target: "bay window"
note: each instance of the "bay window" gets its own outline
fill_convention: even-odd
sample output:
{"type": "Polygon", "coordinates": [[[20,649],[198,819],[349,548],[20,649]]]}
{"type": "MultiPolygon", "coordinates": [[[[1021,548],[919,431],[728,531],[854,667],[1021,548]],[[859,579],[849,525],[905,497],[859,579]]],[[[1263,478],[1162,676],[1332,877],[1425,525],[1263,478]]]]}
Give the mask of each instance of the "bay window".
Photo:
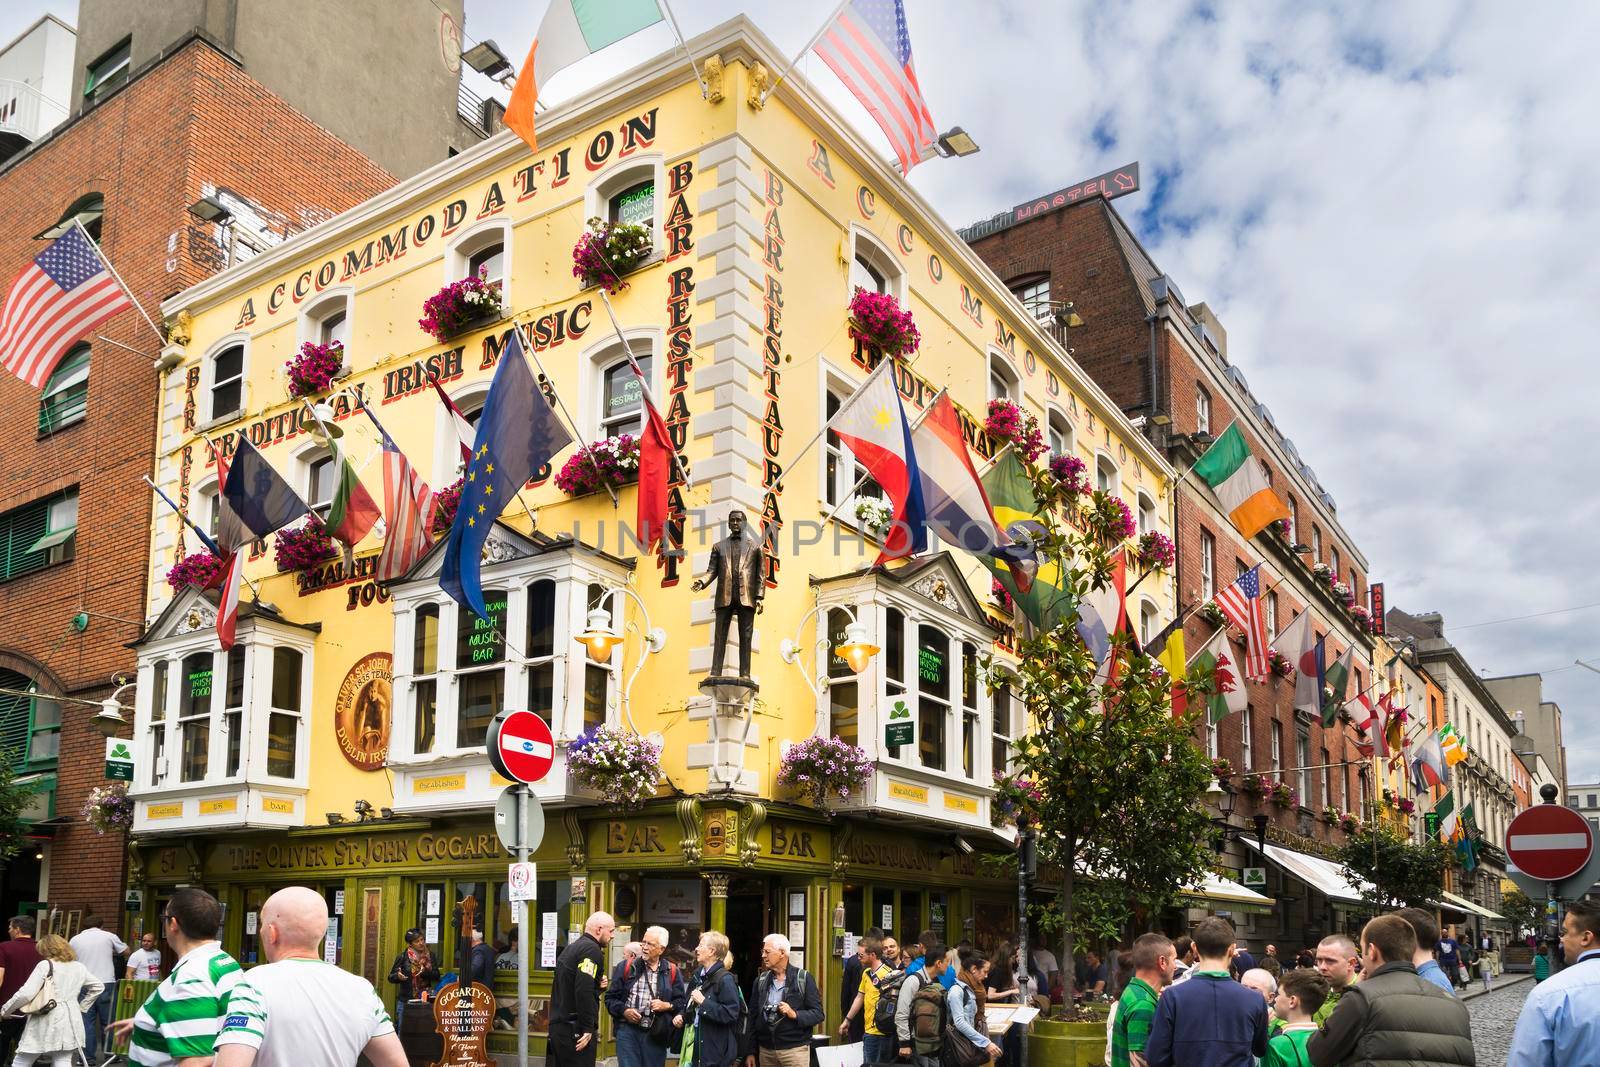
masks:
{"type": "Polygon", "coordinates": [[[831,609],[826,614],[828,647],[823,654],[827,658],[829,716],[828,728],[832,736],[851,744],[859,744],[859,705],[860,683],[846,661],[831,652],[842,641],[850,621],[849,613],[841,609],[831,609]]]}
{"type": "Polygon", "coordinates": [[[414,720],[413,751],[419,754],[432,752],[435,740],[438,697],[438,650],[440,609],[438,604],[428,603],[419,606],[414,614],[413,673],[411,683],[414,720]]]}
{"type": "Polygon", "coordinates": [[[213,677],[213,655],[209,652],[195,652],[183,659],[180,678],[179,711],[179,727],[181,743],[181,782],[193,782],[206,778],[209,761],[210,729],[213,677]]]}
{"type": "Polygon", "coordinates": [[[935,770],[946,770],[946,731],[950,716],[949,637],[935,627],[924,624],[918,628],[917,675],[919,698],[917,702],[918,718],[918,747],[922,765],[935,770]]]}
{"type": "Polygon", "coordinates": [[[508,599],[505,591],[485,589],[483,593],[488,618],[480,618],[468,607],[457,605],[456,655],[458,695],[456,737],[457,747],[476,747],[485,744],[490,722],[504,705],[505,675],[502,665],[505,659],[505,633],[508,599]]]}
{"type": "Polygon", "coordinates": [[[236,643],[226,654],[225,676],[226,692],[223,726],[227,749],[224,776],[229,777],[237,776],[240,772],[242,749],[245,684],[245,645],[236,643]]]}
{"type": "Polygon", "coordinates": [[[969,642],[963,642],[961,648],[962,696],[962,775],[970,779],[976,779],[978,771],[976,760],[980,720],[978,700],[979,689],[977,647],[969,642]]]}
{"type": "Polygon", "coordinates": [[[1017,734],[1011,684],[1009,677],[996,682],[992,692],[993,726],[992,749],[992,773],[1003,774],[1009,769],[1012,743],[1017,734]]]}
{"type": "Polygon", "coordinates": [[[164,659],[154,665],[152,680],[152,698],[150,724],[147,729],[150,740],[149,751],[150,785],[159,785],[164,769],[166,747],[167,719],[168,664],[164,659]]]}

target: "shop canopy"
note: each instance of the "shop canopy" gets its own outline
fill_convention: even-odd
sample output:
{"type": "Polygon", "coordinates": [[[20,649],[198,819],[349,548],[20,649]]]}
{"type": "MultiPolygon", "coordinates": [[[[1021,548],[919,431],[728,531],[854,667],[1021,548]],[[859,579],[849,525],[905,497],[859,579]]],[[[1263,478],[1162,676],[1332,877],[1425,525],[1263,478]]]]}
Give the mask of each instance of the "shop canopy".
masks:
{"type": "Polygon", "coordinates": [[[1485,908],[1463,897],[1446,891],[1441,894],[1454,909],[1489,920],[1503,922],[1509,921],[1503,916],[1485,908]]]}
{"type": "Polygon", "coordinates": [[[1337,904],[1368,906],[1362,895],[1370,886],[1365,883],[1353,884],[1346,878],[1341,867],[1332,861],[1272,844],[1261,845],[1246,837],[1245,844],[1262,852],[1267,859],[1337,904]]]}
{"type": "Polygon", "coordinates": [[[1187,906],[1243,913],[1272,914],[1276,901],[1212,871],[1207,871],[1199,884],[1183,888],[1179,900],[1187,906]]]}

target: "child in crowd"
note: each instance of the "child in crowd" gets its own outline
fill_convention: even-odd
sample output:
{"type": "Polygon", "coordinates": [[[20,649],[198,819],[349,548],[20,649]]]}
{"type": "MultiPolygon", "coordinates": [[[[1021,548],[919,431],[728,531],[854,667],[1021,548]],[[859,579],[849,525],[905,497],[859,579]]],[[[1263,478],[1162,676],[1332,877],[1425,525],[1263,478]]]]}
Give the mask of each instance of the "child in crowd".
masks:
{"type": "Polygon", "coordinates": [[[1296,969],[1283,975],[1274,1003],[1274,1013],[1284,1024],[1281,1030],[1269,1039],[1267,1055],[1261,1060],[1261,1067],[1310,1067],[1311,1060],[1306,1048],[1308,1037],[1318,1029],[1312,1017],[1323,1004],[1329,992],[1329,983],[1317,971],[1296,969]]]}

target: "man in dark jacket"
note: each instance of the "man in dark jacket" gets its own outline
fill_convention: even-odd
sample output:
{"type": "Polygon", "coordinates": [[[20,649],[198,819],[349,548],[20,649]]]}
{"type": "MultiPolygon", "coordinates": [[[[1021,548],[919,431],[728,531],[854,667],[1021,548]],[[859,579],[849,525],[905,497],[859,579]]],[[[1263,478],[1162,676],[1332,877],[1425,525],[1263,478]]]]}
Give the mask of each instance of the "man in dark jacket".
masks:
{"type": "Polygon", "coordinates": [[[1267,1052],[1268,1012],[1262,995],[1231,980],[1228,967],[1237,947],[1233,927],[1227,920],[1210,916],[1198,923],[1191,938],[1199,958],[1185,981],[1168,987],[1159,999],[1144,1052],[1149,1067],[1251,1067],[1267,1052]]]}
{"type": "Polygon", "coordinates": [[[589,916],[582,934],[568,945],[557,959],[549,1008],[549,1057],[554,1067],[594,1067],[598,1042],[598,1009],[604,963],[604,949],[614,934],[615,922],[607,912],[595,912],[589,916]]]}
{"type": "Polygon", "coordinates": [[[493,947],[485,942],[482,931],[474,929],[471,934],[471,945],[468,962],[470,982],[483,985],[493,990],[496,954],[493,947]]]}
{"type": "Polygon", "coordinates": [[[1412,961],[1417,946],[1414,928],[1398,915],[1384,915],[1370,921],[1362,931],[1364,980],[1349,987],[1322,1028],[1310,1037],[1306,1047],[1314,1067],[1402,1062],[1420,1067],[1476,1067],[1467,1006],[1418,975],[1412,961]]]}
{"type": "Polygon", "coordinates": [[[752,1016],[756,1052],[745,1061],[748,1067],[768,1067],[809,1067],[811,1033],[824,1017],[819,991],[811,975],[802,969],[789,964],[790,942],[782,935],[774,933],[764,939],[762,949],[763,970],[756,978],[748,1004],[752,1016]]]}
{"type": "Polygon", "coordinates": [[[667,1050],[675,1037],[681,1036],[681,1030],[671,1025],[672,1018],[684,1011],[686,991],[682,974],[677,965],[661,958],[670,938],[664,927],[650,926],[639,940],[640,958],[625,959],[615,968],[605,995],[606,1007],[613,1018],[619,1067],[664,1067],[667,1050]]]}

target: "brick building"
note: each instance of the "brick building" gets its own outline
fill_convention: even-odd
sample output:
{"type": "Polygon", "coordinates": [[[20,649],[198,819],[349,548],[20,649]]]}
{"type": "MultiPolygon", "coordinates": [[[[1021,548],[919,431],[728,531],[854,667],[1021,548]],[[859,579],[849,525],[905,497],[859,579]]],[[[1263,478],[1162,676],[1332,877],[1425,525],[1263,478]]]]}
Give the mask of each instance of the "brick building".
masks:
{"type": "MultiPolygon", "coordinates": [[[[1326,637],[1329,662],[1353,645],[1355,668],[1350,694],[1373,687],[1373,640],[1366,618],[1369,591],[1366,559],[1339,520],[1334,500],[1229,357],[1226,330],[1205,303],[1187,304],[1176,282],[1153,261],[1109,199],[1096,195],[1044,209],[1007,212],[962,231],[975,250],[1181,472],[1191,466],[1212,439],[1236,421],[1292,515],[1287,529],[1272,528],[1247,542],[1231,524],[1214,495],[1199,479],[1181,479],[1175,501],[1160,502],[1174,509],[1177,551],[1176,582],[1191,657],[1216,630],[1197,610],[1252,565],[1262,564],[1263,605],[1270,639],[1309,608],[1316,633],[1326,637]]],[[[1217,805],[1240,834],[1220,843],[1219,865],[1279,901],[1274,914],[1235,918],[1248,940],[1294,946],[1313,943],[1326,931],[1347,929],[1361,909],[1355,892],[1328,857],[1346,835],[1328,810],[1402,821],[1355,747],[1356,732],[1343,721],[1325,729],[1320,720],[1293,711],[1294,676],[1248,684],[1249,710],[1230,716],[1195,740],[1235,769],[1217,805]],[[1244,789],[1245,777],[1256,774],[1287,782],[1298,802],[1278,804],[1244,789]],[[1252,824],[1257,814],[1267,816],[1265,860],[1252,824]]],[[[1079,425],[1069,410],[1049,412],[1051,447],[1081,445],[1084,434],[1099,436],[1093,425],[1079,425]]],[[[1243,634],[1233,632],[1236,659],[1243,656],[1243,634]]],[[[1108,460],[1100,441],[1089,444],[1108,460]]]]}
{"type": "MultiPolygon", "coordinates": [[[[98,704],[134,673],[133,641],[144,613],[151,497],[140,478],[152,471],[158,389],[180,389],[172,374],[152,368],[163,346],[148,321],[130,309],[65,354],[42,393],[10,377],[0,377],[0,609],[0,742],[36,792],[31,843],[0,874],[0,913],[56,907],[68,928],[90,908],[113,920],[120,910],[124,847],[121,835],[97,836],[79,814],[89,789],[103,783],[104,738],[94,723],[98,704]]],[[[98,240],[141,306],[154,318],[161,300],[255,250],[320,222],[393,184],[392,175],[290,107],[209,39],[190,33],[95,97],[91,106],[0,167],[0,266],[7,279],[44,246],[40,239],[75,215],[98,240]],[[189,208],[206,197],[232,216],[207,222],[189,208]]],[[[130,708],[131,689],[118,696],[130,708]]]]}

